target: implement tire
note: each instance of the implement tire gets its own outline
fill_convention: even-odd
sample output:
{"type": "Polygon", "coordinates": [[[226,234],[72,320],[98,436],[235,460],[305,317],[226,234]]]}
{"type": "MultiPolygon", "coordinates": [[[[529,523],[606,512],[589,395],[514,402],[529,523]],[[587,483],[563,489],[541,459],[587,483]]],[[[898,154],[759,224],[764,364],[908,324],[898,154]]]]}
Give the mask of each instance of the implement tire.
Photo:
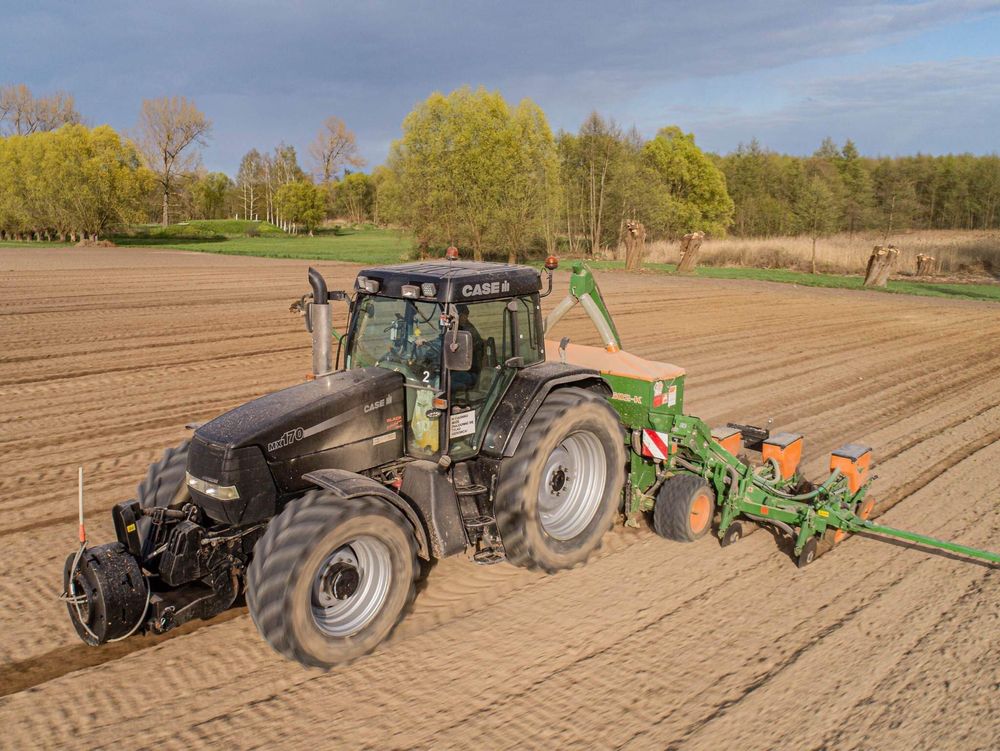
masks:
{"type": "Polygon", "coordinates": [[[703,478],[688,474],[678,474],[667,479],[658,493],[653,512],[653,526],[658,535],[668,539],[684,542],[692,542],[706,535],[711,528],[715,510],[715,494],[703,478]]]}
{"type": "Polygon", "coordinates": [[[604,398],[586,390],[568,388],[556,391],[547,397],[528,426],[513,456],[502,462],[496,495],[495,510],[498,527],[508,560],[515,565],[550,573],[582,564],[600,545],[604,535],[611,527],[620,506],[625,464],[624,438],[618,416],[604,398]]]}
{"type": "MultiPolygon", "coordinates": [[[[159,461],[149,466],[146,476],[137,487],[136,497],[143,508],[166,507],[180,508],[190,497],[185,478],[190,440],[185,440],[177,446],[166,450],[159,461]]],[[[136,523],[140,540],[144,550],[152,521],[143,515],[136,523]]]]}
{"type": "Polygon", "coordinates": [[[418,569],[413,531],[406,519],[386,501],[372,497],[342,498],[325,490],[312,490],[288,505],[271,523],[254,548],[254,555],[246,576],[249,614],[265,640],[281,655],[305,665],[328,669],[369,653],[390,634],[413,602],[418,569]]]}

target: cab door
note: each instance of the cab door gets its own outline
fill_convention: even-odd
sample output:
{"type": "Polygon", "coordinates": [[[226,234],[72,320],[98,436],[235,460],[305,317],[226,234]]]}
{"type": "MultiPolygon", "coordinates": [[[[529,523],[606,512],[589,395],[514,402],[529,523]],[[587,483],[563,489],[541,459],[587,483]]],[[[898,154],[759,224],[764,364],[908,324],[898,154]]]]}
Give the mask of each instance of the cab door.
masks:
{"type": "Polygon", "coordinates": [[[541,320],[538,295],[468,303],[467,325],[463,328],[472,331],[475,346],[472,369],[467,372],[448,371],[449,384],[448,453],[456,460],[467,458],[479,452],[484,433],[492,415],[514,377],[518,368],[509,363],[515,357],[520,357],[523,368],[544,360],[543,339],[540,324],[541,320]],[[514,310],[507,309],[512,302],[514,310]]]}

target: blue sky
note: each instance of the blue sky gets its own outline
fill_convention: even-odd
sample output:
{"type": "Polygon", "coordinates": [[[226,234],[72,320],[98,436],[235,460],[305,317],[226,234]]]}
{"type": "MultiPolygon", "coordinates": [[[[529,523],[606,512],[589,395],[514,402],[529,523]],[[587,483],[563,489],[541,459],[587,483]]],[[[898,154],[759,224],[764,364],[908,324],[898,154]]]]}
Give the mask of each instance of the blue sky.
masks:
{"type": "Polygon", "coordinates": [[[723,153],[752,138],[775,150],[810,154],[827,134],[839,142],[851,136],[865,154],[998,152],[1000,143],[1000,0],[920,0],[908,2],[807,1],[681,2],[375,2],[223,0],[148,2],[0,1],[0,83],[25,82],[38,94],[60,89],[73,94],[88,123],[133,127],[143,98],[179,94],[192,98],[214,123],[213,137],[204,152],[205,167],[234,173],[241,155],[250,148],[269,149],[281,141],[294,145],[308,169],[307,147],[325,117],[338,114],[354,130],[369,166],[382,162],[406,112],[434,90],[448,91],[463,84],[498,89],[512,102],[529,96],[547,112],[552,129],[576,130],[588,112],[595,109],[649,136],[668,123],[693,131],[701,147],[723,153]]]}

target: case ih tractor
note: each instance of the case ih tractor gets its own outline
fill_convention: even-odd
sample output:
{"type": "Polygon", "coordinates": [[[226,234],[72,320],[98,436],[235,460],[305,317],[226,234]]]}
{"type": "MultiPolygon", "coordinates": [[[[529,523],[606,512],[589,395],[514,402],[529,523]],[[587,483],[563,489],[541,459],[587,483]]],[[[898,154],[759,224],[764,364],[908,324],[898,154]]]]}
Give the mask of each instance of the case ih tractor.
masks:
{"type": "Polygon", "coordinates": [[[194,435],[151,466],[135,497],[112,508],[117,542],[88,548],[81,518],[80,548],[66,560],[63,595],[77,633],[92,646],[143,632],[162,633],[194,618],[207,619],[235,605],[243,595],[255,625],[274,650],[303,664],[329,668],[370,651],[389,634],[410,605],[423,562],[468,552],[480,564],[501,562],[551,572],[579,565],[592,554],[617,518],[634,525],[647,513],[659,535],[679,541],[694,541],[712,530],[728,545],[763,523],[788,536],[800,566],[852,531],[884,534],[998,562],[993,554],[871,523],[871,449],[853,443],[832,453],[830,476],[816,486],[797,474],[803,437],[736,424],[715,430],[683,413],[684,371],[626,353],[589,268],[575,263],[568,296],[543,320],[539,299],[551,292],[555,259],[549,259],[546,292],[540,272],[532,267],[446,260],[367,269],[358,274],[353,295],[329,291],[319,272],[309,269],[310,293],[297,303],[313,339],[313,376],[307,381],[250,402],[196,428],[194,435]],[[592,319],[604,347],[546,341],[544,335],[577,302],[592,319]],[[348,301],[348,325],[343,337],[333,331],[331,305],[348,301]]]}

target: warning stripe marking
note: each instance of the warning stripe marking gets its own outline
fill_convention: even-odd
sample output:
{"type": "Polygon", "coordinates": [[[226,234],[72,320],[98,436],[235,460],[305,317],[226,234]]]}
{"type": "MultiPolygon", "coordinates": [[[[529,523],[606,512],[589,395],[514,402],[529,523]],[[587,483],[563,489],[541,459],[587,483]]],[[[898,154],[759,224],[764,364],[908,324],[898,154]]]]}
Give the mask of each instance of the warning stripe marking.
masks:
{"type": "Polygon", "coordinates": [[[643,455],[659,459],[665,460],[669,457],[670,451],[670,440],[669,433],[664,433],[648,429],[644,429],[642,443],[643,455]]]}

